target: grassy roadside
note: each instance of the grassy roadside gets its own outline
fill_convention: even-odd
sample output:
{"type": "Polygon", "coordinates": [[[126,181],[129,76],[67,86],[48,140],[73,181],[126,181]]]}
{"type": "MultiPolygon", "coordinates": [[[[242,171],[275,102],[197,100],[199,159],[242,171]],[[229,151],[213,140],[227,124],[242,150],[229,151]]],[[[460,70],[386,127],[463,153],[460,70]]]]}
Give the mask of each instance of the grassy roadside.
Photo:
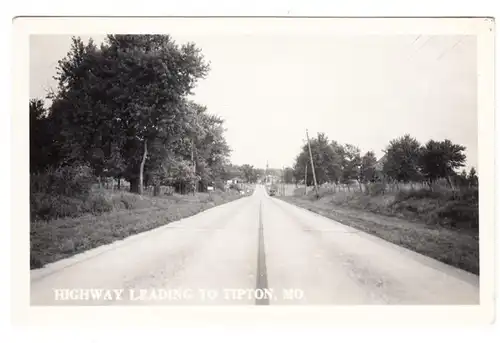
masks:
{"type": "Polygon", "coordinates": [[[375,213],[367,209],[356,208],[352,206],[335,204],[331,199],[323,198],[316,200],[301,196],[287,196],[280,199],[358,229],[374,235],[393,243],[404,247],[448,264],[479,275],[479,241],[477,233],[469,230],[459,230],[438,225],[430,225],[418,220],[375,213]]]}
{"type": "Polygon", "coordinates": [[[191,216],[212,207],[238,199],[243,196],[235,192],[229,192],[199,193],[195,195],[176,195],[156,197],[140,196],[124,192],[105,192],[104,196],[108,198],[111,203],[116,203],[112,210],[105,212],[88,213],[74,217],[68,217],[46,220],[32,220],[30,227],[30,269],[39,268],[48,263],[53,262],[114,241],[122,239],[131,235],[150,230],[162,225],[191,216]]]}

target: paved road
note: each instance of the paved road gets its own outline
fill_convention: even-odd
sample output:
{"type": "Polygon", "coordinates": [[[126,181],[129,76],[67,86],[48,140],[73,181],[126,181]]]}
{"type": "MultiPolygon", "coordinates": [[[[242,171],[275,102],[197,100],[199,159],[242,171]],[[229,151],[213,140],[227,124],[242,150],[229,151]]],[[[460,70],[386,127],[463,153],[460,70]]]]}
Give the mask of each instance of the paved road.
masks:
{"type": "Polygon", "coordinates": [[[257,187],[253,195],[209,210],[197,215],[55,263],[31,272],[31,304],[36,305],[178,305],[183,304],[202,305],[249,305],[308,304],[312,305],[349,304],[479,304],[479,284],[478,277],[399,247],[354,229],[268,196],[263,188],[257,187]]]}

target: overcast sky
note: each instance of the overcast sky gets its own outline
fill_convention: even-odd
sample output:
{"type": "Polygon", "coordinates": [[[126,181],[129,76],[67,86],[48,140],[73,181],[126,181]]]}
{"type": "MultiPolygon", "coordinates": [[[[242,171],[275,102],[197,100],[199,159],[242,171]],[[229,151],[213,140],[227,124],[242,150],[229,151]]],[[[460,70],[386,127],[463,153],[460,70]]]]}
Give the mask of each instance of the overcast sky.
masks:
{"type": "MultiPolygon", "coordinates": [[[[232,35],[174,36],[179,43],[191,41],[196,43],[211,64],[211,70],[207,78],[199,83],[195,91],[195,100],[207,106],[209,111],[225,119],[226,138],[233,151],[231,157],[232,162],[238,164],[246,163],[263,168],[268,160],[271,167],[291,166],[302,145],[307,127],[311,137],[320,132],[339,142],[357,145],[364,152],[372,149],[378,158],[391,139],[409,133],[423,143],[430,139],[449,139],[466,147],[467,166],[477,166],[477,111],[476,40],[474,36],[340,36],[232,35]]],[[[56,64],[68,52],[71,37],[63,35],[32,36],[30,44],[30,97],[44,97],[50,87],[55,87],[54,77],[56,64]]],[[[104,36],[91,36],[99,43],[104,36]]]]}

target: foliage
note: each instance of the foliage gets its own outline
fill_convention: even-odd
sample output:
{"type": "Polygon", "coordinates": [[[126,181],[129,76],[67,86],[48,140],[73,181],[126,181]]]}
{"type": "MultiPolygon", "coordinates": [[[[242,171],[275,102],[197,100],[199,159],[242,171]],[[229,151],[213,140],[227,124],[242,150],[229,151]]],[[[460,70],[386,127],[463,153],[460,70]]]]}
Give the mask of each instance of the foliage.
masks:
{"type": "Polygon", "coordinates": [[[70,166],[60,166],[56,168],[52,168],[45,172],[41,173],[32,174],[30,180],[30,193],[46,193],[57,194],[67,196],[74,196],[87,195],[91,190],[92,186],[95,182],[95,178],[92,173],[91,168],[87,165],[74,165],[70,166]]]}
{"type": "Polygon", "coordinates": [[[350,184],[354,180],[358,180],[360,177],[360,171],[361,163],[360,150],[356,146],[349,144],[345,144],[342,150],[343,151],[342,158],[342,173],[341,179],[342,183],[346,184],[350,184]]]}
{"type": "Polygon", "coordinates": [[[284,182],[289,184],[294,182],[295,179],[294,174],[294,169],[289,167],[286,167],[283,172],[283,178],[284,182]]]}
{"type": "Polygon", "coordinates": [[[241,172],[244,180],[248,183],[253,183],[257,182],[258,175],[256,170],[253,166],[248,164],[245,164],[241,166],[241,172]]]}
{"type": "Polygon", "coordinates": [[[359,173],[360,177],[360,181],[363,183],[374,182],[376,177],[375,172],[375,165],[377,162],[377,160],[373,151],[368,151],[361,159],[360,169],[359,173]]]}
{"type": "MultiPolygon", "coordinates": [[[[340,148],[336,150],[337,146],[330,144],[326,135],[320,132],[317,137],[310,139],[311,153],[317,182],[320,184],[333,181],[338,182],[341,177],[342,153],[342,149],[340,148]]],[[[309,150],[307,143],[303,145],[302,150],[296,158],[294,169],[294,175],[297,180],[304,180],[306,166],[307,164],[307,185],[313,185],[313,174],[311,166],[309,150]]]]}
{"type": "Polygon", "coordinates": [[[420,179],[419,164],[421,150],[420,147],[420,143],[414,138],[407,134],[402,137],[392,140],[390,142],[386,152],[387,160],[383,167],[384,173],[392,180],[403,182],[417,181],[420,179]]]}
{"type": "Polygon", "coordinates": [[[463,152],[465,147],[457,144],[453,144],[450,140],[438,141],[430,140],[421,149],[419,163],[422,173],[428,181],[432,183],[440,178],[444,178],[448,179],[455,174],[455,170],[459,167],[465,166],[464,165],[466,158],[463,152]]]}
{"type": "Polygon", "coordinates": [[[56,79],[58,83],[57,90],[48,94],[53,104],[46,110],[41,99],[30,99],[30,173],[44,172],[47,168],[85,164],[89,166],[96,177],[124,178],[130,182],[132,192],[140,192],[143,185],[175,185],[184,189],[191,188],[194,179],[202,190],[217,180],[221,180],[230,150],[224,137],[223,120],[208,112],[207,108],[187,99],[198,80],[208,75],[209,67],[199,49],[192,42],[180,46],[168,35],[108,35],[104,43],[98,48],[91,39],[86,44],[78,37],[73,37],[67,56],[58,62],[56,79]],[[172,171],[184,169],[189,163],[198,177],[191,175],[177,179],[172,178],[172,174],[181,175],[172,171]],[[172,172],[166,175],[165,168],[172,172]]]}
{"type": "MultiPolygon", "coordinates": [[[[142,161],[148,156],[147,147],[153,145],[162,146],[175,145],[181,138],[194,132],[192,105],[186,101],[186,96],[190,94],[198,79],[204,77],[208,71],[208,66],[204,61],[199,49],[190,43],[179,47],[168,35],[108,35],[105,43],[98,49],[91,40],[85,45],[80,38],[75,38],[67,57],[59,61],[57,78],[59,86],[57,93],[53,94],[54,105],[51,114],[63,118],[62,135],[64,139],[63,149],[67,161],[82,160],[89,162],[97,175],[110,174],[122,174],[133,186],[134,190],[138,190],[137,183],[142,176],[142,161]]],[[[149,168],[161,169],[152,162],[161,163],[162,157],[156,156],[148,162],[149,168]]],[[[155,154],[165,154],[167,149],[155,149],[155,154]]]]}

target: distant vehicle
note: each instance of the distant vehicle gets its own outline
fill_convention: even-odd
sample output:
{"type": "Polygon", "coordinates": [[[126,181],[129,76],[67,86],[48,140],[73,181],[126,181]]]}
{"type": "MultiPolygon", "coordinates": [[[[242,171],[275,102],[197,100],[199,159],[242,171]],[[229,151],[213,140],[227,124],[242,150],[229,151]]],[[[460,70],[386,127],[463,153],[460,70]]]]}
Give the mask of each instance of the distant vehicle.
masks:
{"type": "Polygon", "coordinates": [[[272,188],[269,190],[269,195],[272,196],[274,196],[276,193],[276,189],[272,188]]]}

